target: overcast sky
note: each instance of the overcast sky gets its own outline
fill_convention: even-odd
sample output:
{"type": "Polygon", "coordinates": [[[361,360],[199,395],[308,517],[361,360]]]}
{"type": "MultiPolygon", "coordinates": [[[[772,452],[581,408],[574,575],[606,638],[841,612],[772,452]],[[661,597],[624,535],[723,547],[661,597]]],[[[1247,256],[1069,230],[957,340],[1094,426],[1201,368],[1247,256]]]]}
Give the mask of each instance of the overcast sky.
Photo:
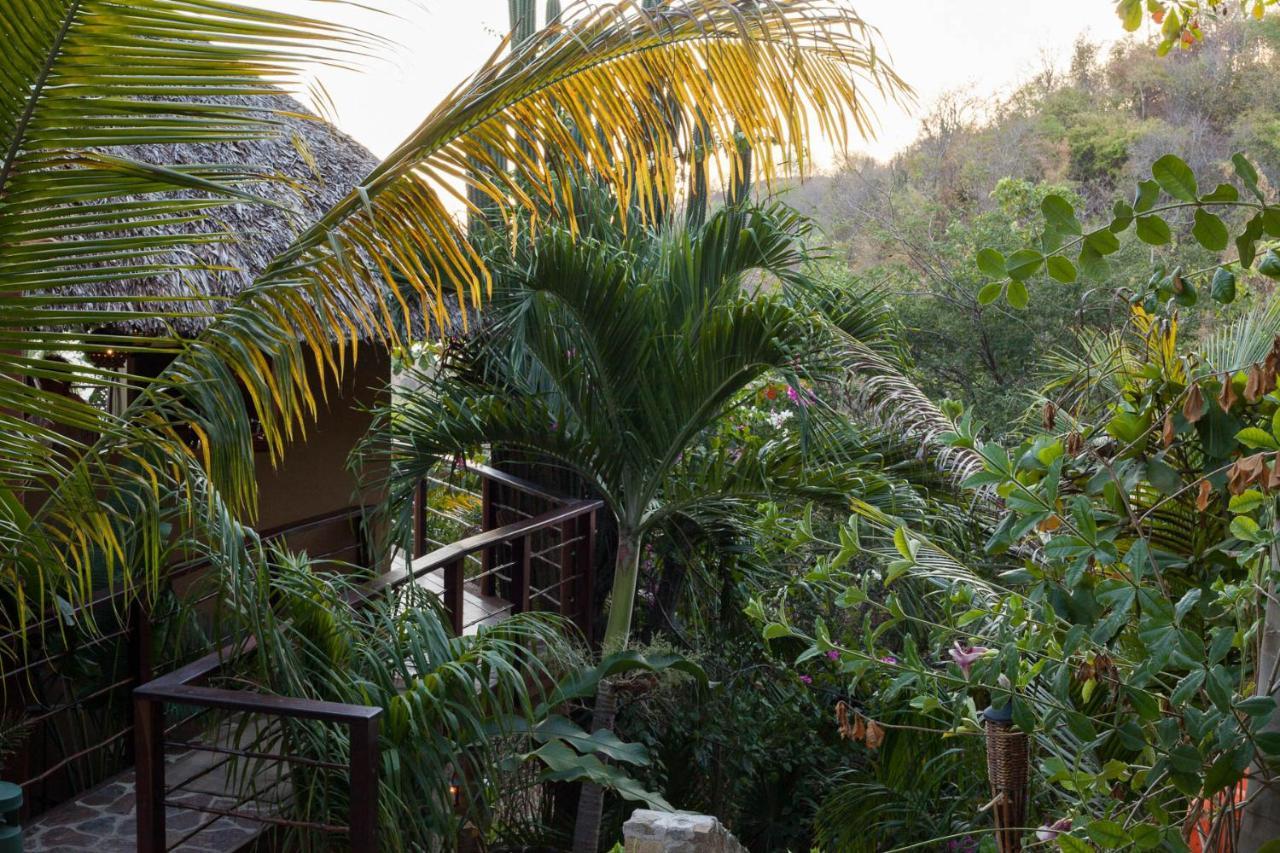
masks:
{"type": "MultiPolygon", "coordinates": [[[[886,106],[878,111],[881,127],[878,138],[858,147],[882,158],[910,143],[917,134],[920,112],[941,93],[964,87],[981,97],[1004,92],[1042,66],[1048,56],[1064,67],[1076,37],[1084,32],[1097,41],[1112,42],[1124,35],[1114,12],[1114,0],[1079,0],[1070,4],[1043,0],[852,0],[857,13],[881,30],[893,66],[918,91],[919,105],[909,112],[886,106]]],[[[339,13],[350,21],[396,41],[400,49],[371,62],[358,73],[319,69],[315,74],[333,99],[339,125],[379,155],[387,153],[459,82],[494,50],[507,26],[507,0],[363,0],[367,5],[397,13],[397,17],[348,11],[339,13]]],[[[261,5],[335,17],[334,6],[305,0],[250,0],[261,5]]]]}

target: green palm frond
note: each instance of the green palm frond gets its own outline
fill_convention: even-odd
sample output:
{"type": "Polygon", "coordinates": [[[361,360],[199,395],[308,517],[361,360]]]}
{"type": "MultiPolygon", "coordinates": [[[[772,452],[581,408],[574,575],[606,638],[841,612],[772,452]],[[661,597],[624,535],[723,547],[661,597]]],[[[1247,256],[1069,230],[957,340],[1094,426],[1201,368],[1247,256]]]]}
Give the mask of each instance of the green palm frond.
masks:
{"type": "Polygon", "coordinates": [[[1216,330],[1196,349],[1201,357],[1203,368],[1199,373],[1235,373],[1263,361],[1272,348],[1275,340],[1280,334],[1280,302],[1273,298],[1260,307],[1250,311],[1231,323],[1216,330]]]}
{"type": "MultiPolygon", "coordinates": [[[[757,171],[771,179],[778,153],[803,167],[816,131],[841,141],[870,127],[865,89],[896,98],[907,89],[874,52],[875,33],[848,8],[814,0],[744,5],[728,0],[576,6],[513,50],[503,48],[462,84],[375,170],[261,270],[252,285],[225,309],[183,297],[141,297],[129,291],[131,281],[211,270],[167,257],[171,250],[235,238],[215,226],[217,211],[230,204],[279,205],[257,190],[272,178],[268,164],[224,162],[182,166],[133,156],[138,146],[249,140],[280,133],[279,117],[252,100],[291,86],[305,61],[339,63],[381,47],[373,38],[317,19],[205,0],[17,0],[0,11],[0,29],[14,48],[0,60],[0,288],[0,467],[4,472],[0,520],[9,571],[0,580],[23,620],[58,594],[74,602],[86,593],[90,554],[118,552],[104,498],[124,482],[147,484],[199,512],[191,497],[209,487],[237,514],[253,515],[255,496],[249,424],[260,422],[274,459],[308,427],[329,380],[342,375],[363,339],[396,345],[427,330],[420,316],[440,320],[479,305],[491,281],[484,260],[449,204],[469,206],[468,185],[509,225],[541,225],[537,213],[581,170],[591,171],[619,199],[667,200],[679,189],[694,115],[724,139],[736,128],[758,152],[757,171]],[[46,356],[108,349],[158,352],[175,358],[158,378],[132,376],[46,356]],[[172,322],[217,311],[216,321],[195,341],[172,334],[125,338],[106,330],[139,317],[172,322]],[[107,413],[49,387],[74,381],[94,388],[123,387],[134,401],[123,416],[107,413]],[[171,233],[181,223],[185,244],[171,233]]],[[[738,147],[728,146],[719,161],[732,171],[738,147]]]]}
{"type": "MultiPolygon", "coordinates": [[[[798,365],[823,361],[823,327],[778,294],[748,298],[742,292],[744,275],[763,272],[798,285],[803,256],[801,223],[782,207],[719,210],[697,232],[661,229],[639,240],[634,229],[612,241],[560,228],[547,229],[505,272],[491,307],[491,343],[414,379],[419,390],[408,393],[384,419],[392,440],[393,492],[441,455],[489,441],[550,458],[578,472],[605,497],[626,524],[637,530],[656,520],[654,500],[686,479],[673,474],[707,428],[738,403],[743,388],[774,371],[794,375],[798,365]]],[[[754,489],[768,491],[767,477],[758,475],[754,489]]],[[[747,466],[720,466],[724,471],[735,467],[745,483],[747,466]]]]}
{"type": "MultiPolygon", "coordinates": [[[[464,823],[489,826],[500,798],[511,796],[518,779],[502,768],[521,752],[521,737],[550,713],[544,704],[554,685],[584,665],[570,626],[547,614],[521,614],[471,636],[453,636],[433,594],[411,585],[359,612],[350,608],[344,599],[350,583],[294,554],[260,554],[256,562],[222,576],[219,629],[226,636],[253,636],[259,641],[246,666],[234,674],[236,685],[285,696],[380,706],[387,710],[381,730],[380,835],[389,850],[436,849],[441,843],[452,844],[464,823]],[[460,786],[463,809],[455,809],[450,783],[460,786]]],[[[304,768],[295,779],[291,817],[328,824],[345,824],[351,797],[343,774],[304,768]]],[[[285,725],[291,754],[330,762],[350,752],[345,729],[296,720],[285,725]]],[[[325,849],[299,830],[289,849],[325,849]]]]}

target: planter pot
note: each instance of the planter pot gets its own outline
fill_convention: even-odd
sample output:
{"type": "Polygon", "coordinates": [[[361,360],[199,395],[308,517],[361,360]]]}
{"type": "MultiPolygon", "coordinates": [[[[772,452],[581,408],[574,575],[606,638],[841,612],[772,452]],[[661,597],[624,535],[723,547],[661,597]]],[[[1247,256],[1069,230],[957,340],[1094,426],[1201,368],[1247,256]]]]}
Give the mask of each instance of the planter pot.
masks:
{"type": "Polygon", "coordinates": [[[1003,853],[1017,853],[1022,850],[1022,834],[1026,825],[1028,796],[1029,740],[1027,734],[1014,728],[1008,709],[995,710],[988,708],[984,715],[988,772],[992,796],[990,807],[995,823],[997,849],[1003,853]]]}

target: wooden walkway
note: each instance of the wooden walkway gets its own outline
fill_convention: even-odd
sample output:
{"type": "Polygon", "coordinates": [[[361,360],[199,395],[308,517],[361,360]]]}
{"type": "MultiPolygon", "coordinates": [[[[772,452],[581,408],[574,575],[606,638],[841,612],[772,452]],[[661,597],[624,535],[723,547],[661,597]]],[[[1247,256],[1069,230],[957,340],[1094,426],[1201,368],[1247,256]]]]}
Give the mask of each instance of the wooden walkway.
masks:
{"type": "MultiPolygon", "coordinates": [[[[512,603],[496,596],[483,595],[477,583],[466,581],[463,590],[463,635],[474,635],[480,627],[486,627],[498,624],[508,618],[512,611],[512,603]]],[[[437,569],[417,577],[415,584],[432,592],[443,600],[445,584],[444,569],[437,569]]],[[[426,560],[414,561],[416,565],[426,560]]]]}

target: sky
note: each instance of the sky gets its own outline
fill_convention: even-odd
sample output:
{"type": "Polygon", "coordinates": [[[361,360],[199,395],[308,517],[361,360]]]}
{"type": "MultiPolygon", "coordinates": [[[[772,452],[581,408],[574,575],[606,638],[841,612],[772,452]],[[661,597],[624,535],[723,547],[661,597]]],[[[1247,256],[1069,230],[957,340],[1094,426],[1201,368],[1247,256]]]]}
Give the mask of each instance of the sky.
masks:
{"type": "MultiPolygon", "coordinates": [[[[920,115],[943,93],[961,88],[981,98],[1006,93],[1049,61],[1065,68],[1078,34],[1107,44],[1124,37],[1111,0],[1076,0],[1070,4],[1048,0],[852,0],[853,9],[881,31],[891,64],[917,92],[917,105],[907,110],[885,105],[877,109],[880,128],[876,139],[854,145],[855,151],[885,159],[917,138],[920,115]]],[[[378,155],[385,155],[462,80],[495,50],[507,26],[507,0],[364,0],[365,4],[391,14],[345,10],[307,0],[249,0],[257,5],[312,14],[329,19],[337,17],[393,40],[398,47],[366,62],[357,72],[315,68],[314,76],[332,99],[337,124],[378,155]]],[[[834,165],[838,151],[817,151],[820,168],[834,165]]]]}

